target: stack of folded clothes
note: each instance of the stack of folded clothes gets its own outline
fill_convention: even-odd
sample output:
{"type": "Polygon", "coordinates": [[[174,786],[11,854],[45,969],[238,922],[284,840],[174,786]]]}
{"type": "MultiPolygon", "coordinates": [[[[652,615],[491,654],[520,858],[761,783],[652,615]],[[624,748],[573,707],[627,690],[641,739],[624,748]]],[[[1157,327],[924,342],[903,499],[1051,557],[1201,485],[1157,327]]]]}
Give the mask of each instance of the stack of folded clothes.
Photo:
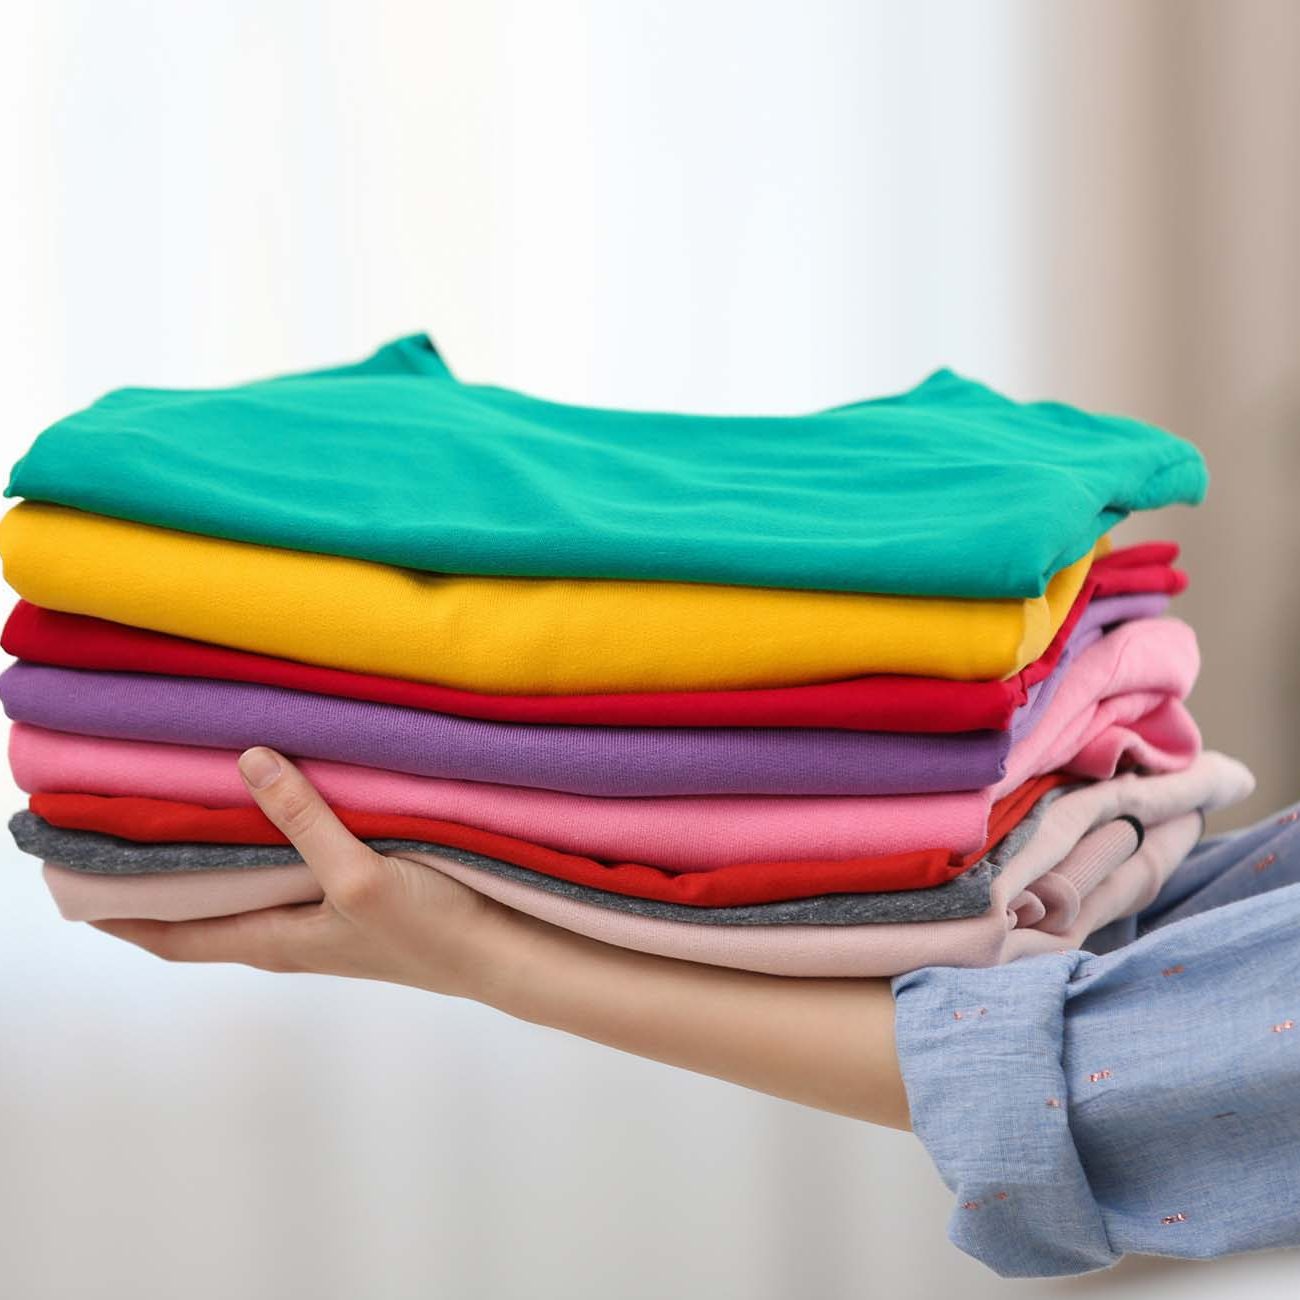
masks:
{"type": "Polygon", "coordinates": [[[905,394],[800,417],[700,417],[575,408],[455,380],[425,336],[412,336],[350,367],[210,391],[120,390],[47,430],[14,469],[8,495],[26,497],[0,524],[5,576],[21,597],[2,640],[18,661],[0,679],[15,775],[31,804],[10,823],[19,847],[45,860],[46,881],[65,917],[186,919],[320,899],[314,878],[244,790],[234,759],[259,743],[292,755],[356,834],[558,926],[644,952],[790,975],[886,975],[933,963],[980,965],[1070,943],[1144,904],[1200,837],[1204,812],[1247,796],[1250,773],[1201,745],[1184,703],[1199,666],[1194,634],[1164,611],[1186,581],[1167,542],[1112,549],[1106,533],[1129,512],[1202,498],[1205,466],[1191,445],[1142,423],[1047,403],[1020,404],[945,371],[905,394]]]}

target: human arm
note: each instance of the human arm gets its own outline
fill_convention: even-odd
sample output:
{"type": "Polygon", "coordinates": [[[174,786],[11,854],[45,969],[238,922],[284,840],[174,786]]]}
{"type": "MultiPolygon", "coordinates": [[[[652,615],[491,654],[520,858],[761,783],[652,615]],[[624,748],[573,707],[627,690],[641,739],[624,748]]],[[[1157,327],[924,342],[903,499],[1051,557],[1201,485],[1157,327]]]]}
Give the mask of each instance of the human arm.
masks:
{"type": "Polygon", "coordinates": [[[791,979],[676,961],[608,946],[511,911],[422,864],[376,853],[348,833],[300,771],[276,753],[257,748],[240,760],[246,784],[266,815],[294,844],[321,886],[324,902],[191,922],[103,921],[98,927],[170,960],[237,962],[268,970],[324,973],[389,981],[480,1001],[510,1015],[814,1107],[893,1127],[908,1128],[907,1106],[893,1040],[893,1004],[887,980],[791,979]]]}

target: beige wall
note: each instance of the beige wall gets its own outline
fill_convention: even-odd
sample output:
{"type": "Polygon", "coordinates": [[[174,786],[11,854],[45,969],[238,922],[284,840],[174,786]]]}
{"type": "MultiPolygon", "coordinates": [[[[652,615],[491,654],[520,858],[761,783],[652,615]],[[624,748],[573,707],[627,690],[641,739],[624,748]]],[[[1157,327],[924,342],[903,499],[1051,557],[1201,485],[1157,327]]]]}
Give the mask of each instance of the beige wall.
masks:
{"type": "Polygon", "coordinates": [[[1182,543],[1193,584],[1178,609],[1198,630],[1205,666],[1192,703],[1208,744],[1244,757],[1260,778],[1252,803],[1227,815],[1226,824],[1238,823],[1300,797],[1300,331],[1300,4],[1287,0],[1075,0],[1025,7],[1036,118],[1034,148],[1040,183],[1033,189],[1033,340],[1043,392],[1148,418],[1196,440],[1209,461],[1213,482],[1207,503],[1197,511],[1171,510],[1124,526],[1127,536],[1172,535],[1182,543]]]}

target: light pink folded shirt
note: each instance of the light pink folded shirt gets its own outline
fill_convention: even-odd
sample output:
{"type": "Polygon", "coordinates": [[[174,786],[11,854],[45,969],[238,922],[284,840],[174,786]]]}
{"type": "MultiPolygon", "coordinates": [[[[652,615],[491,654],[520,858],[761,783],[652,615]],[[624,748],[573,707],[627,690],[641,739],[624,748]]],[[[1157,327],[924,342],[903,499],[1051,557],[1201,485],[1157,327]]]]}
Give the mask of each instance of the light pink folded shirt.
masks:
{"type": "Polygon", "coordinates": [[[1064,933],[1073,925],[1083,905],[1083,899],[1139,849],[1139,831],[1134,822],[1122,819],[1113,821],[1090,832],[1061,864],[1030,884],[1009,906],[1016,916],[1016,928],[1034,928],[1053,933],[1064,933]]]}
{"type": "Polygon", "coordinates": [[[300,863],[272,867],[132,875],[94,874],[47,862],[43,868],[44,881],[64,920],[91,921],[125,918],[179,921],[222,916],[288,904],[320,901],[323,895],[313,875],[300,863]]]}
{"type": "Polygon", "coordinates": [[[995,886],[993,912],[969,920],[858,926],[706,926],[641,917],[569,900],[430,854],[403,855],[444,872],[505,905],[572,932],[616,946],[680,960],[793,977],[885,977],[928,965],[992,966],[1023,956],[1077,945],[1097,928],[1141,908],[1195,845],[1201,833],[1201,816],[1193,811],[1151,828],[1142,847],[1085,899],[1072,925],[1060,931],[1017,928],[1004,891],[995,886]]]}
{"type": "MultiPolygon", "coordinates": [[[[1200,663],[1195,638],[1189,626],[1174,618],[1127,622],[1086,649],[1071,666],[1038,726],[1010,749],[1005,778],[995,786],[960,793],[883,797],[765,797],[743,796],[604,798],[481,783],[427,778],[320,760],[301,760],[300,766],[328,801],[342,808],[441,818],[603,860],[644,862],[677,871],[709,870],[727,863],[845,858],[942,847],[969,854],[983,845],[992,803],[1038,773],[1064,768],[1091,777],[1107,776],[1122,760],[1160,772],[1184,767],[1199,750],[1199,733],[1181,701],[1190,692],[1200,663]]],[[[18,785],[26,791],[148,796],[229,808],[252,802],[238,775],[233,751],[87,737],[16,724],[11,733],[10,760],[18,785]]]]}

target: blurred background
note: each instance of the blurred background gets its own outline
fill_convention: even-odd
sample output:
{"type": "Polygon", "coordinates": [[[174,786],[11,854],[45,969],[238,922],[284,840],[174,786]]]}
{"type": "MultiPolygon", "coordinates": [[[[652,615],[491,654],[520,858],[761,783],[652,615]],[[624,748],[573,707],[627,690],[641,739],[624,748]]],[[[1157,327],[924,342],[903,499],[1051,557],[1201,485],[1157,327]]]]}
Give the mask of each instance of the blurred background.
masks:
{"type": "MultiPolygon", "coordinates": [[[[668,0],[527,3],[369,0],[0,0],[0,252],[4,461],[12,461],[43,425],[116,385],[212,385],[355,358],[396,335],[426,328],[459,375],[580,403],[740,412],[801,411],[896,390],[947,364],[1025,399],[1048,396],[1153,420],[1198,442],[1214,476],[1208,504],[1145,519],[1142,533],[1178,538],[1194,583],[1178,609],[1200,632],[1206,666],[1192,704],[1209,744],[1243,757],[1259,775],[1258,796],[1223,824],[1244,822],[1300,795],[1300,508],[1300,6],[1289,0],[805,0],[805,4],[668,0]]],[[[712,1300],[934,1296],[1293,1297],[1300,1257],[1285,1253],[1192,1266],[1137,1259],[1104,1276],[1059,1283],[1002,1283],[945,1243],[949,1197],[914,1140],[793,1107],[410,990],[221,968],[172,968],[55,916],[32,862],[6,847],[0,867],[0,1244],[5,1296],[212,1300],[708,1297],[712,1300]]]]}

